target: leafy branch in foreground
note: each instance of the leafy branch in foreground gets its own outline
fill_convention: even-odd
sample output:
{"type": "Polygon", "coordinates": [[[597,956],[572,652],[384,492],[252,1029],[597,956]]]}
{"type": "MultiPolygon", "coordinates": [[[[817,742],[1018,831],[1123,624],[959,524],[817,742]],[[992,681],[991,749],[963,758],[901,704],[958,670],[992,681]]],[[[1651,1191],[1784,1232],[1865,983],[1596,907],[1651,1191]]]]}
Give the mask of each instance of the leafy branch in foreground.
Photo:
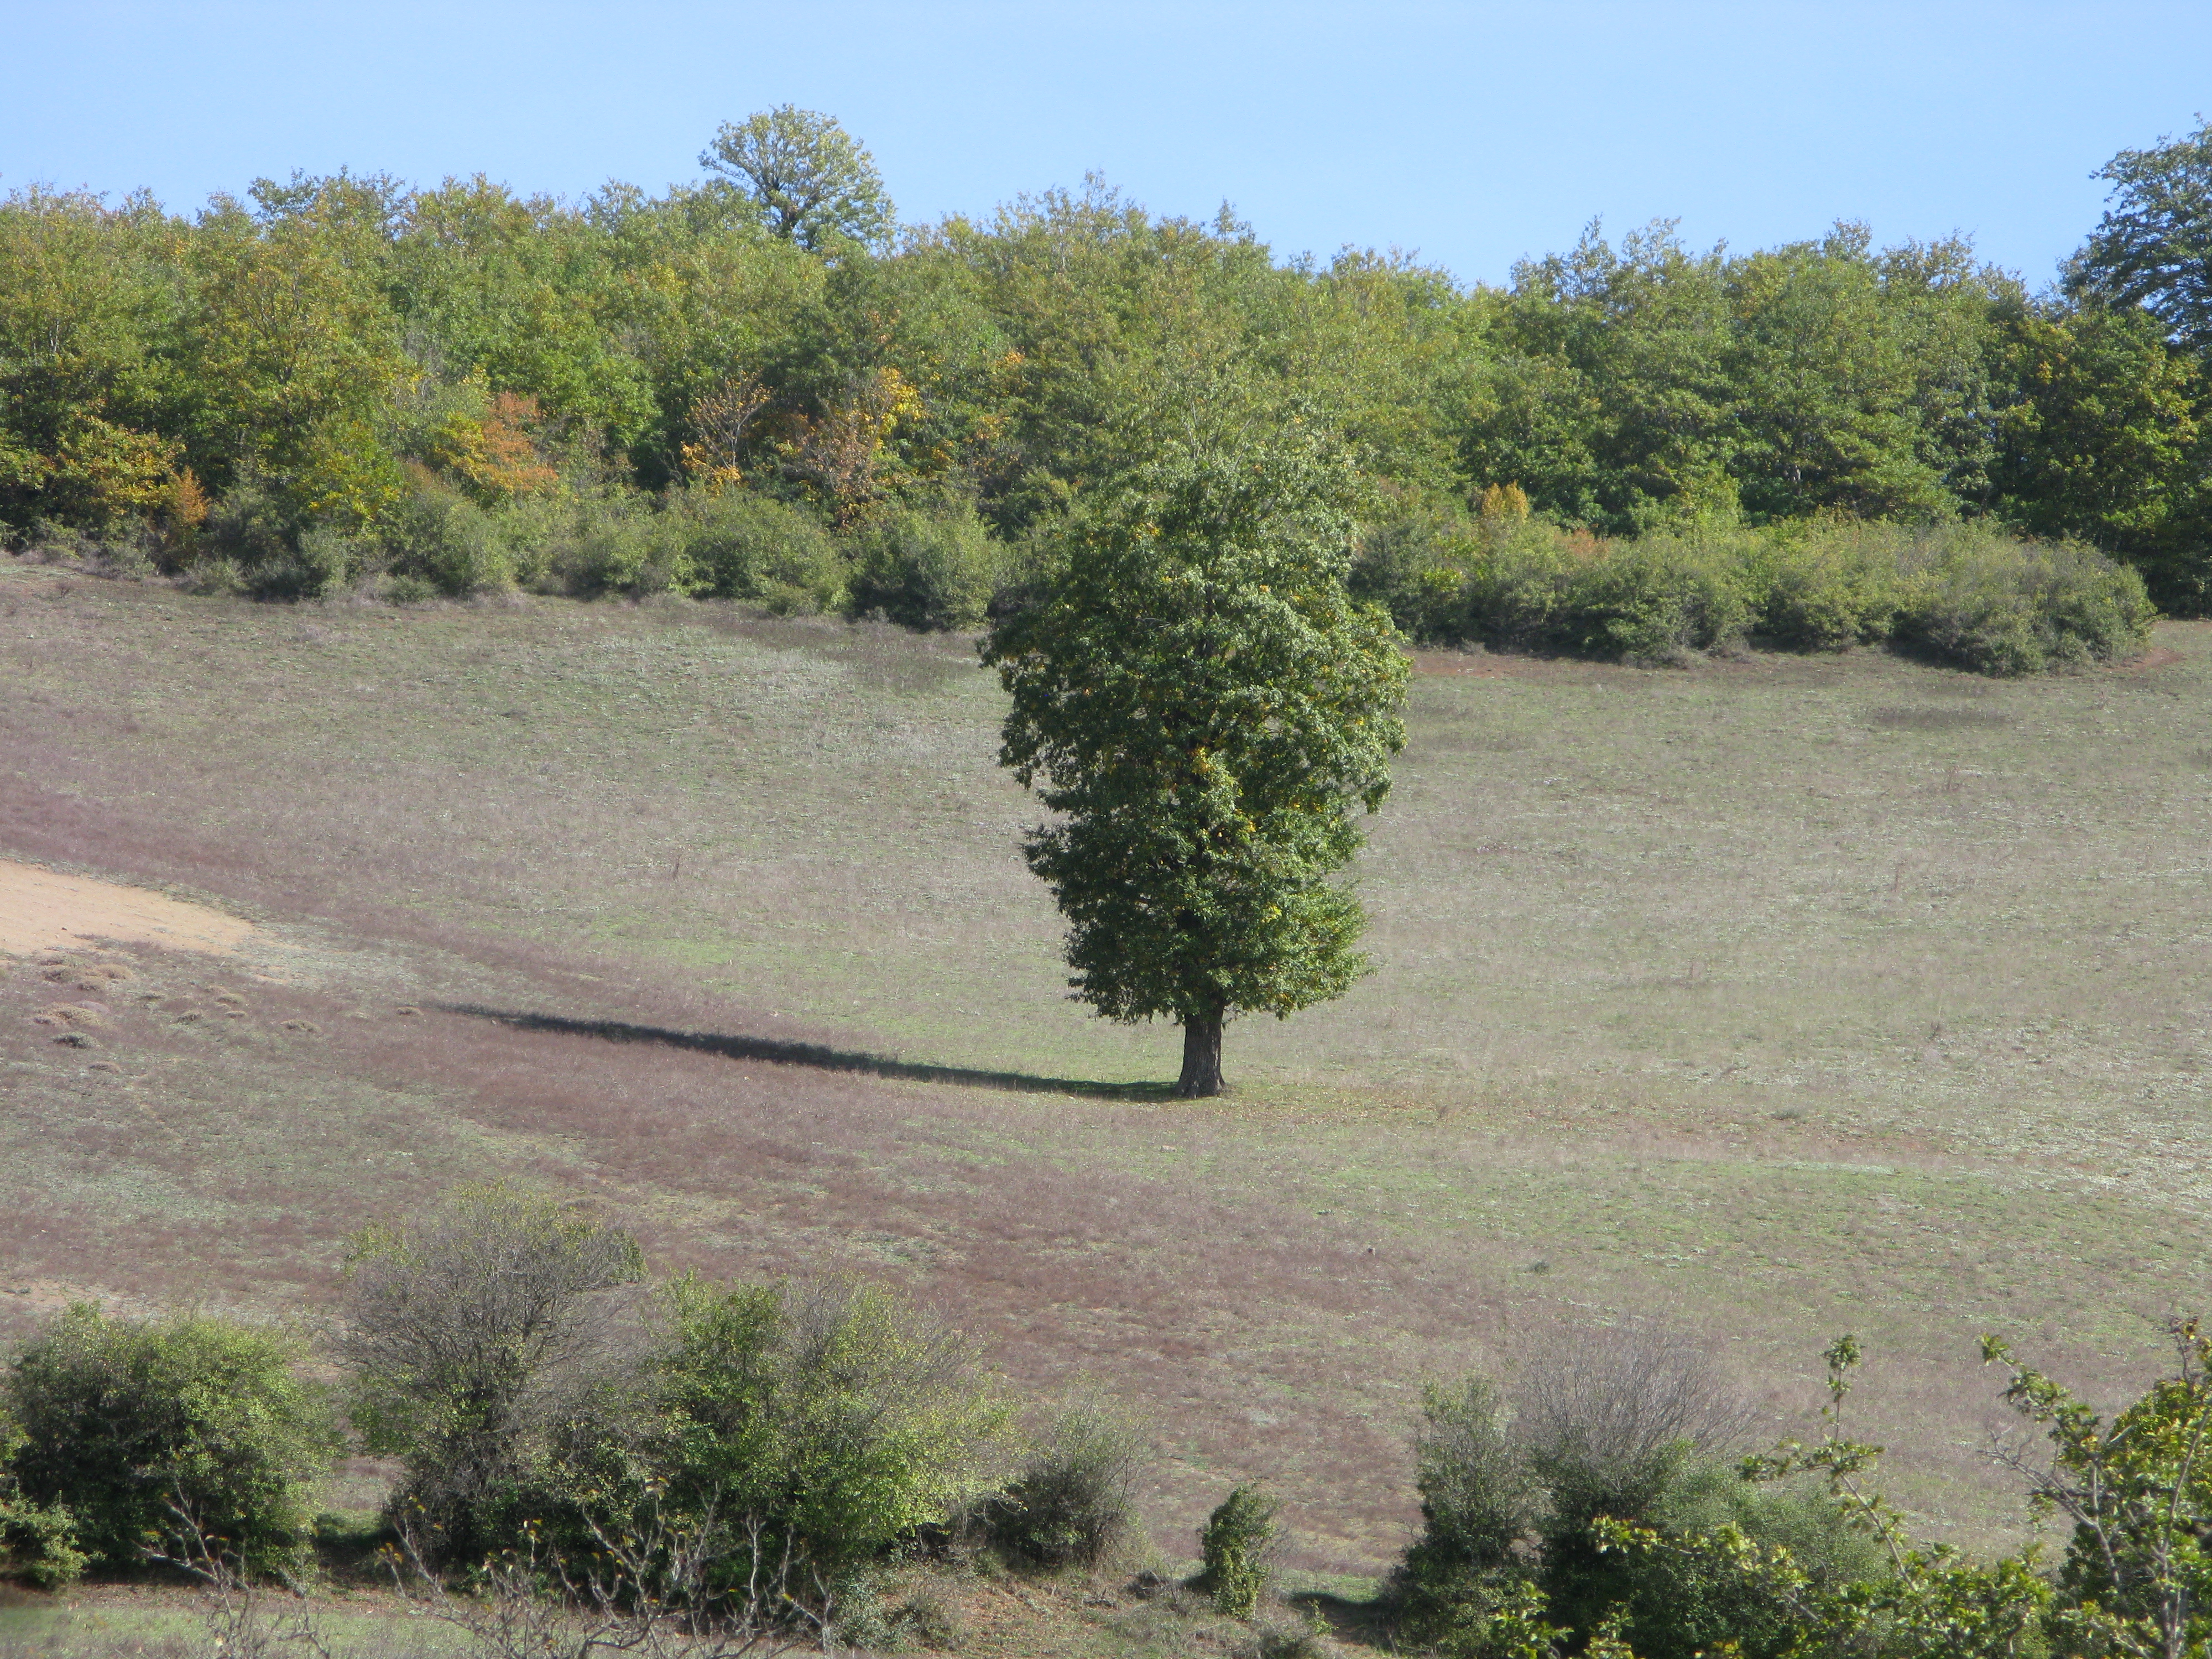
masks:
{"type": "Polygon", "coordinates": [[[1769,1640],[1753,1650],[1782,1659],[1872,1652],[1890,1659],[2007,1659],[2042,1651],[2039,1626],[2051,1593],[2031,1553],[1985,1565],[1971,1563],[1946,1544],[1923,1548],[1911,1539],[1898,1513],[1869,1483],[1883,1449],[1844,1433],[1844,1407],[1863,1349],[1848,1333],[1825,1350],[1830,1402],[1820,1410],[1826,1432],[1814,1446],[1789,1441],[1741,1464],[1746,1479],[1766,1484],[1808,1474],[1820,1476],[1856,1527],[1880,1541],[1890,1571],[1834,1584],[1820,1582],[1787,1544],[1755,1540],[1733,1522],[1675,1538],[1647,1526],[1608,1518],[1596,1523],[1606,1548],[1628,1555],[1672,1555],[1718,1582],[1733,1583],[1749,1603],[1763,1608],[1769,1640]]]}
{"type": "Polygon", "coordinates": [[[2026,1478],[2036,1513],[2063,1516],[2074,1524],[2051,1624],[2066,1652],[2124,1659],[2182,1659],[2212,1648],[2212,1559],[2206,1547],[2212,1524],[2212,1340],[2196,1317],[2171,1323],[2178,1370],[2107,1423],[2064,1387],[2014,1359],[2008,1346],[1993,1337],[1983,1340],[1984,1360],[2012,1368],[2005,1398],[2023,1417],[2044,1429],[2053,1454],[2040,1464],[2014,1450],[2000,1451],[2000,1461],[2026,1478]]]}

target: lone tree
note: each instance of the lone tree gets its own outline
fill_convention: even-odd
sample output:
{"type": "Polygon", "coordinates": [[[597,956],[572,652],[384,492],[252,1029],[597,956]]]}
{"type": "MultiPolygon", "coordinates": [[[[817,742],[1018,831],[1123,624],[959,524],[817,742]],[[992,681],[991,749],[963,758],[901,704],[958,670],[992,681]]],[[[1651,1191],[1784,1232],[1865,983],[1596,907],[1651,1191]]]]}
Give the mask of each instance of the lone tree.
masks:
{"type": "Polygon", "coordinates": [[[760,204],[773,234],[814,252],[841,238],[867,244],[887,237],[895,223],[893,205],[869,151],[831,116],[787,105],[751,115],[742,124],[723,124],[711,146],[699,157],[702,165],[730,179],[760,204]]]}
{"type": "Polygon", "coordinates": [[[1219,1094],[1223,1024],[1235,1012],[1263,1011],[1280,1016],[1341,994],[1368,963],[1354,946],[1365,919],[1353,895],[1331,879],[1362,843],[1352,808],[1376,811],[1389,787],[1388,759],[1401,748],[1406,665],[1387,613],[1348,597],[1350,469],[1319,424],[1297,415],[1232,414],[1189,408],[1163,453],[1078,514],[1066,537],[1064,567],[1040,602],[1000,621],[982,649],[1012,698],[1000,759],[1060,817],[1029,835],[1025,855],[1071,923],[1066,948],[1076,996],[1118,1022],[1173,1017],[1185,1035],[1181,1094],[1219,1094]]]}

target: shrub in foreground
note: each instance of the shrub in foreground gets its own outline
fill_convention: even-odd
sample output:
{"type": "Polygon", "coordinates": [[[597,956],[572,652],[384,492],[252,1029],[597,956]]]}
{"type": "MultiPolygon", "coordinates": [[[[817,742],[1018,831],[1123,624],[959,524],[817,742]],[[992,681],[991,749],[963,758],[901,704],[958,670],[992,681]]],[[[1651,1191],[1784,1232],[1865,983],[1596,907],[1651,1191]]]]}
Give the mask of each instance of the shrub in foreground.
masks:
{"type": "Polygon", "coordinates": [[[1431,1384],[1424,1390],[1422,1424],[1415,1436],[1415,1459],[1423,1527],[1394,1576],[1391,1589],[1402,1634],[1417,1642],[1441,1643],[1486,1633],[1493,1618],[1534,1588],[1519,1547],[1534,1533],[1542,1497],[1522,1448],[1511,1433],[1512,1413],[1498,1386],[1484,1377],[1468,1377],[1455,1386],[1431,1384]]]}
{"type": "Polygon", "coordinates": [[[1042,1567],[1098,1565],[1136,1532],[1135,1485],[1150,1457],[1150,1446],[1140,1428],[1096,1403],[1085,1403],[1066,1410],[1053,1419],[1021,1462],[1014,1479],[990,1505],[989,1536],[1002,1552],[1014,1561],[1042,1567]]]}
{"type": "Polygon", "coordinates": [[[710,1600],[786,1573],[840,1600],[889,1549],[999,1488],[1005,1474],[1008,1407],[979,1372],[972,1343],[890,1292],[855,1281],[724,1285],[686,1276],[647,1301],[622,1293],[642,1272],[629,1235],[554,1200],[499,1186],[459,1190],[428,1217],[366,1231],[355,1241],[341,1352],[355,1370],[353,1417],[369,1448],[407,1460],[389,1517],[429,1565],[469,1564],[504,1551],[583,1563],[612,1539],[672,1526],[684,1534],[710,1600]]]}
{"type": "MultiPolygon", "coordinates": [[[[1559,1419],[1537,1395],[1525,1416],[1514,1419],[1486,1384],[1431,1393],[1419,1450],[1425,1528],[1397,1576],[1403,1636],[1461,1659],[1556,1659],[1565,1653],[1656,1659],[1727,1653],[1758,1659],[1870,1654],[1887,1659],[2186,1659],[2212,1648],[2212,1567],[2202,1543],[2212,1526],[2212,1486],[2202,1450],[2212,1439],[2212,1338],[2194,1319],[2172,1324],[2178,1366],[2110,1419],[1987,1337],[1983,1358],[2010,1370],[2005,1400],[2046,1437],[2046,1452],[2006,1449],[1999,1459],[2024,1478],[2031,1515],[2069,1522],[2063,1558],[2047,1569],[2035,1553],[1975,1563],[1946,1546],[1922,1547],[1870,1483],[1881,1451],[1842,1433],[1844,1407],[1862,1352],[1850,1335],[1830,1346],[1823,1435],[1811,1446],[1790,1442],[1729,1468],[1674,1443],[1659,1465],[1607,1455],[1603,1480],[1559,1479],[1559,1419]],[[1501,1550],[1503,1534],[1522,1515],[1537,1517],[1522,1538],[1501,1550]],[[1540,1504],[1521,1508],[1523,1473],[1545,1489],[1540,1504]]],[[[1632,1445],[1635,1437],[1599,1433],[1583,1444],[1632,1445]]]]}
{"type": "Polygon", "coordinates": [[[283,1334],[198,1316],[146,1323],[106,1316],[93,1304],[70,1307],[18,1354],[6,1378],[6,1404],[21,1432],[7,1468],[31,1506],[63,1506],[75,1522],[78,1542],[93,1562],[112,1571],[141,1565],[149,1545],[170,1535],[183,1514],[255,1570],[276,1566],[296,1557],[309,1530],[304,1487],[326,1468],[339,1440],[322,1391],[294,1374],[300,1346],[283,1334]]]}
{"type": "Polygon", "coordinates": [[[687,1276],[662,1292],[665,1333],[649,1362],[648,1401],[653,1427],[636,1465],[685,1514],[721,1513],[745,1528],[729,1570],[742,1580],[760,1554],[778,1560],[787,1547],[833,1591],[854,1584],[887,1549],[994,1491],[1003,1471],[1009,1407],[980,1373],[970,1340],[888,1291],[854,1280],[725,1285],[687,1276]]]}
{"type": "Polygon", "coordinates": [[[1525,1355],[1510,1394],[1482,1377],[1427,1389],[1415,1447],[1424,1525],[1391,1585],[1401,1636],[1452,1655],[1548,1654],[1551,1642],[1578,1640],[1651,1659],[1686,1659],[1715,1650],[1779,1656],[1795,1637],[1787,1608],[1744,1580],[1680,1549],[1621,1550],[1612,1528],[1631,1524],[1669,1542],[1723,1530],[1760,1550],[1785,1547],[1822,1585],[1881,1572],[1874,1546],[1825,1492],[1753,1482],[1728,1459],[1749,1423],[1740,1398],[1715,1371],[1695,1338],[1660,1326],[1633,1324],[1563,1336],[1525,1355]]]}
{"type": "Polygon", "coordinates": [[[607,1293],[641,1278],[641,1255],[630,1235],[557,1201],[499,1185],[460,1189],[428,1216],[366,1231],[353,1241],[340,1352],[354,1370],[353,1419],[370,1450],[405,1459],[405,1473],[391,1502],[392,1519],[418,1534],[429,1552],[467,1560],[511,1543],[526,1510],[538,1504],[556,1436],[629,1361],[620,1304],[607,1293]]]}
{"type": "Polygon", "coordinates": [[[1249,1620],[1271,1580],[1281,1541],[1277,1501],[1252,1486],[1239,1486],[1212,1512],[1200,1534],[1202,1569],[1196,1583],[1210,1595],[1217,1611],[1226,1616],[1249,1620]]]}
{"type": "MultiPolygon", "coordinates": [[[[0,1472],[0,1578],[13,1577],[47,1589],[63,1587],[81,1577],[88,1561],[84,1553],[76,1547],[76,1519],[60,1504],[40,1504],[24,1497],[14,1475],[0,1472]]],[[[0,1471],[11,1464],[23,1437],[0,1419],[0,1471]]]]}

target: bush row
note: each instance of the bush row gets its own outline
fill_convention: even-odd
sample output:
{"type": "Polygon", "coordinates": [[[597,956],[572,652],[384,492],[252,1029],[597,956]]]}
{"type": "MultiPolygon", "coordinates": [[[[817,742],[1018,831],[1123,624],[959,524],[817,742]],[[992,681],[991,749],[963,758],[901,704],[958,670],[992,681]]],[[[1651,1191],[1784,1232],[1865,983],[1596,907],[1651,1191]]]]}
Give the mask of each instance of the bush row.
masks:
{"type": "Polygon", "coordinates": [[[352,1249],[340,1387],[304,1380],[305,1346],[295,1335],[199,1316],[140,1322],[72,1307],[16,1354],[0,1400],[0,1567],[41,1583],[198,1559],[214,1545],[243,1573],[284,1575],[301,1563],[313,1534],[311,1487],[346,1444],[403,1464],[384,1519],[411,1559],[461,1573],[520,1548],[586,1559],[613,1538],[684,1536],[688,1593],[713,1602],[774,1573],[795,1603],[848,1601],[893,1547],[931,1535],[1044,1567],[1103,1559],[1129,1539],[1146,1445],[1132,1424],[1093,1403],[1046,1415],[1030,1431],[966,1338],[892,1293],[856,1281],[716,1283],[690,1275],[649,1288],[629,1235],[552,1202],[494,1187],[458,1194],[435,1216],[362,1233],[352,1249]]]}
{"type": "Polygon", "coordinates": [[[1564,531],[1528,514],[1516,491],[1492,490],[1476,514],[1436,507],[1401,510],[1364,532],[1353,571],[1355,590],[1387,605],[1409,635],[1431,641],[1465,641],[1664,663],[1758,641],[1790,648],[1828,651],[1876,642],[1922,650],[1979,672],[2011,676],[2124,658],[2142,650],[2154,612],[2138,573],[2078,544],[2026,542],[1982,525],[1913,526],[1843,520],[1803,520],[1769,529],[1702,525],[1616,541],[1564,531]]]}
{"type": "MultiPolygon", "coordinates": [[[[1101,1563],[1131,1536],[1143,1438],[1113,1413],[1084,1404],[1026,1435],[969,1341],[887,1291],[855,1282],[723,1284],[688,1276],[649,1289],[628,1235],[555,1204],[496,1187],[460,1194],[440,1214],[356,1240],[339,1391],[302,1381],[297,1339],[198,1316],[141,1324],[73,1308],[21,1351],[8,1374],[0,1474],[0,1565],[40,1583],[221,1553],[242,1573],[284,1574],[308,1534],[304,1493],[339,1445],[341,1407],[362,1447],[403,1462],[385,1520],[425,1583],[607,1590],[606,1562],[623,1563],[618,1600],[749,1621],[779,1607],[815,1630],[870,1640],[878,1565],[898,1549],[992,1546],[1008,1561],[1045,1567],[1101,1563]]],[[[2071,1523],[2062,1557],[1977,1561],[1918,1544],[1870,1486],[1879,1451],[1843,1432],[1857,1345],[1844,1337],[1828,1351],[1829,1403],[1818,1440],[1751,1453],[1757,1417],[1691,1335],[1634,1322],[1565,1335],[1519,1353],[1509,1382],[1474,1376],[1427,1389],[1414,1449],[1423,1525],[1386,1589],[1395,1647],[1468,1659],[1689,1659],[1722,1652],[1746,1659],[1982,1659],[2203,1653],[2212,1642],[2212,1492],[2198,1451],[2212,1431],[2212,1336],[2177,1323],[2178,1369],[2109,1421],[1986,1339],[1983,1355],[2008,1369],[2007,1400],[2051,1443],[2046,1460],[2014,1455],[2035,1510],[2071,1523]]],[[[1243,1485],[1211,1515],[1194,1584],[1229,1616],[1255,1616],[1283,1536],[1273,1499],[1243,1485]]]]}
{"type": "Polygon", "coordinates": [[[973,627],[1018,574],[1022,559],[990,533],[965,500],[901,508],[856,527],[833,531],[808,509],[745,490],[678,489],[661,498],[613,489],[538,494],[487,503],[422,471],[408,490],[373,526],[350,534],[327,524],[297,525],[282,496],[246,482],[220,498],[188,536],[149,530],[131,544],[97,544],[52,526],[37,538],[58,550],[96,553],[186,578],[204,589],[275,599],[310,599],[362,590],[400,604],[525,588],[586,598],[669,593],[744,601],[780,614],[830,612],[878,616],[920,629],[973,627]]]}
{"type": "MultiPolygon", "coordinates": [[[[1510,487],[1488,490],[1475,510],[1401,498],[1360,532],[1351,575],[1355,593],[1385,605],[1411,638],[1665,663],[1755,642],[1821,652],[1872,643],[1922,651],[1982,672],[2014,676],[2124,659],[2143,649],[2154,611],[2138,572],[2076,543],[2025,541],[1984,524],[1920,526],[1842,519],[1802,520],[1766,528],[1705,522],[1616,541],[1561,529],[1528,513],[1525,495],[1510,487]]],[[[275,599],[308,599],[364,588],[400,603],[525,587],[582,597],[668,593],[744,601],[780,614],[843,612],[926,629],[970,628],[1039,579],[1050,556],[1043,538],[1016,546],[996,538],[965,499],[900,508],[840,531],[803,507],[743,489],[680,488],[657,498],[623,489],[564,489],[487,502],[419,468],[406,495],[370,529],[356,534],[290,522],[283,498],[247,481],[216,501],[190,535],[155,534],[126,554],[214,588],[275,599]]],[[[52,530],[49,541],[77,546],[70,532],[52,530]]]]}

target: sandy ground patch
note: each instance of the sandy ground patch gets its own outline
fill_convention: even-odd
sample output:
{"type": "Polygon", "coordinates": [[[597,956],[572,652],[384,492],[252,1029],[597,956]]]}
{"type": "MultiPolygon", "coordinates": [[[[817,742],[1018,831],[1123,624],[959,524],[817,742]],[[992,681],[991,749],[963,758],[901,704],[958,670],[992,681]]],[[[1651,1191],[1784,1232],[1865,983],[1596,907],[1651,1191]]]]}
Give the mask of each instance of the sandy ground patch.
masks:
{"type": "Polygon", "coordinates": [[[154,945],[171,949],[234,956],[254,939],[252,925],[215,910],[140,889],[54,872],[37,866],[0,860],[0,952],[20,955],[44,949],[65,948],[99,939],[154,945]]]}

